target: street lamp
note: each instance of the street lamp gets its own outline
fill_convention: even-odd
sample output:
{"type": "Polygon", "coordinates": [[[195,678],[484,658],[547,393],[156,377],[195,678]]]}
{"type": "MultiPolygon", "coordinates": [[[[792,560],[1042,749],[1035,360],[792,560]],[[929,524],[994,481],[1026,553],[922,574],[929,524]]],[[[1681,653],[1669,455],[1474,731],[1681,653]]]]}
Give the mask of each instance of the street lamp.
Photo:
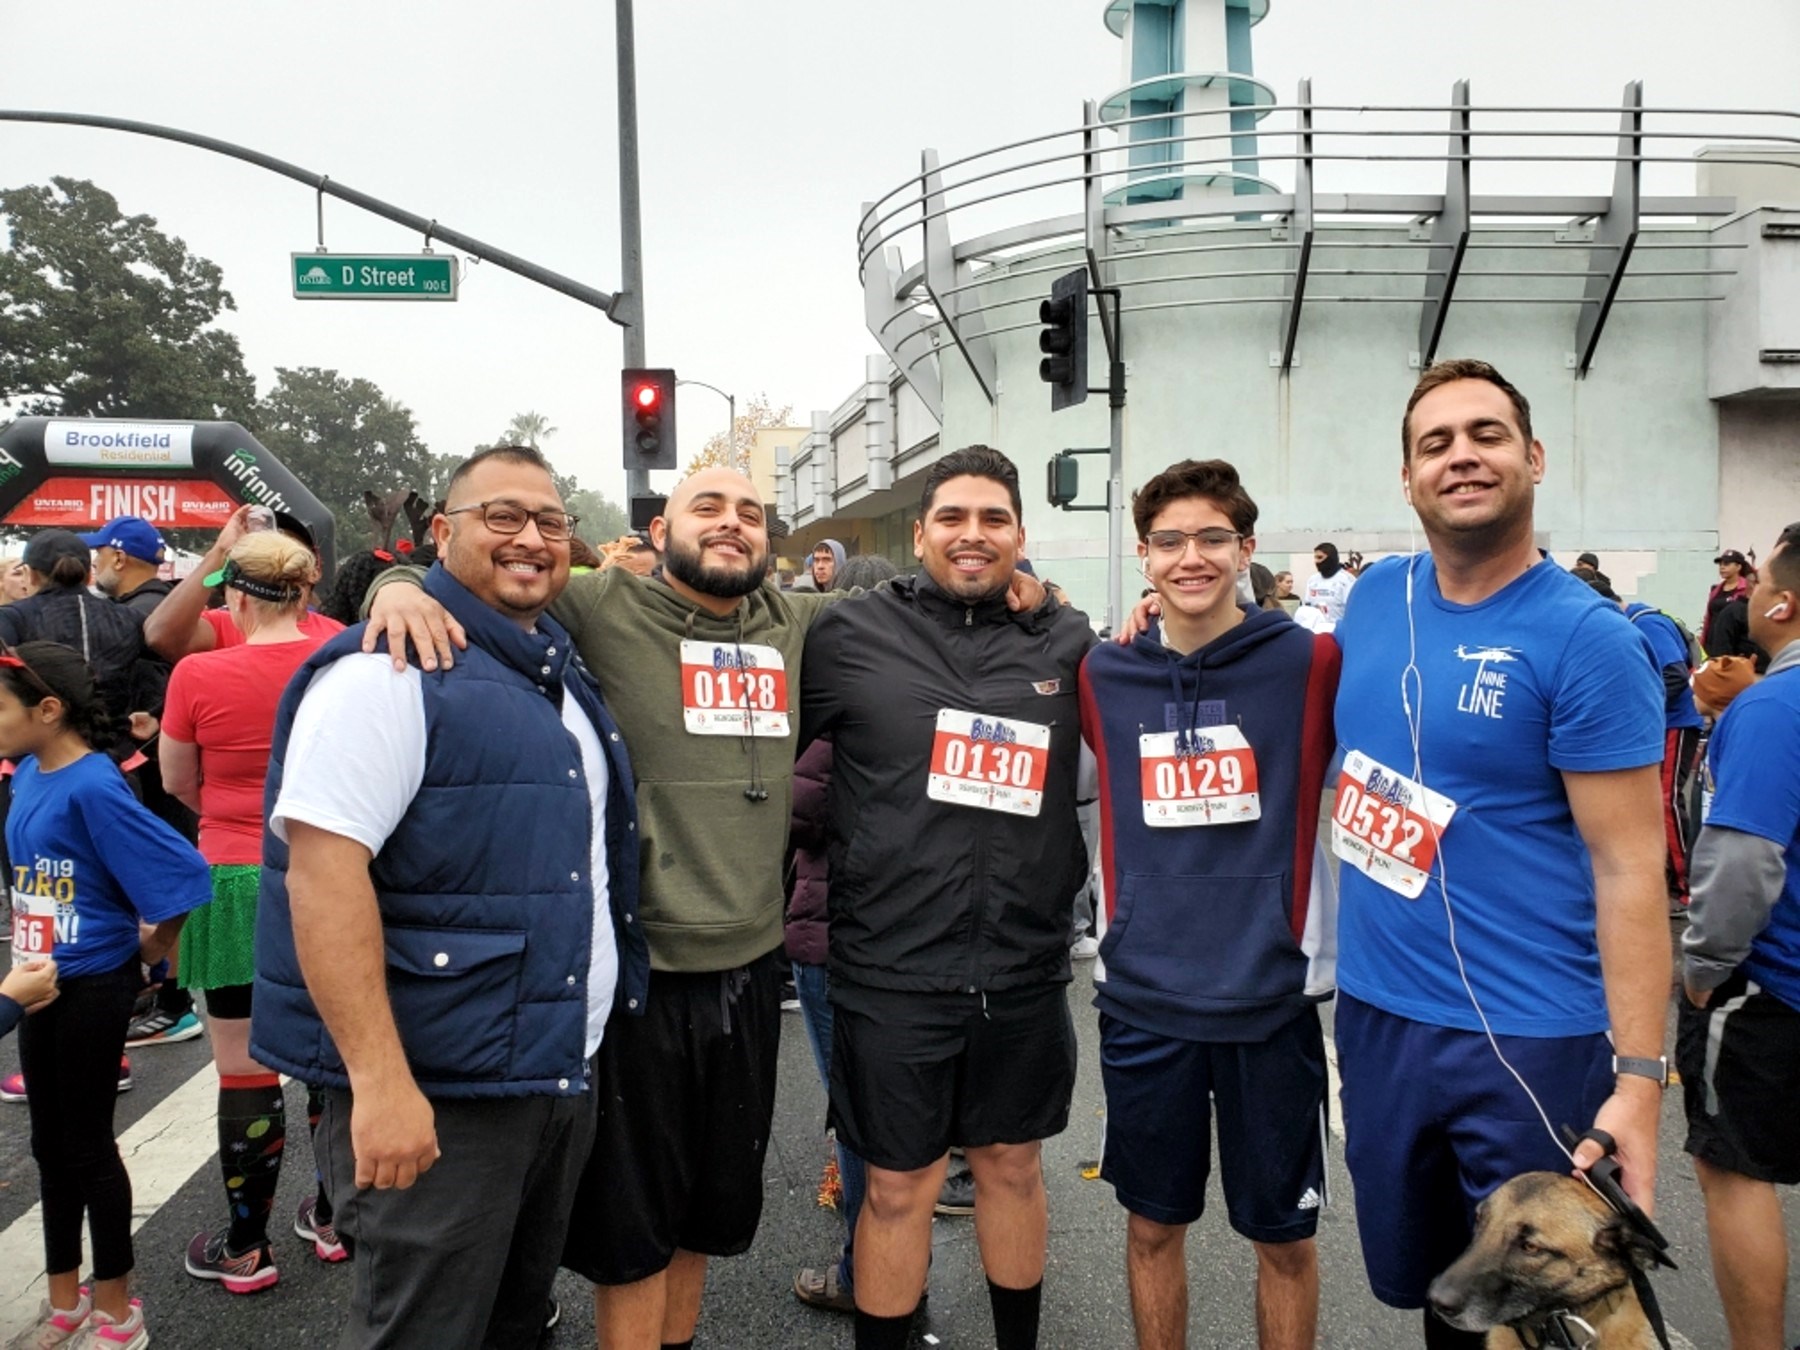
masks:
{"type": "Polygon", "coordinates": [[[728,403],[730,421],[727,429],[726,448],[730,467],[747,472],[747,465],[739,465],[735,442],[735,396],[705,382],[691,379],[681,379],[676,381],[676,386],[693,385],[707,389],[725,398],[728,403]]]}

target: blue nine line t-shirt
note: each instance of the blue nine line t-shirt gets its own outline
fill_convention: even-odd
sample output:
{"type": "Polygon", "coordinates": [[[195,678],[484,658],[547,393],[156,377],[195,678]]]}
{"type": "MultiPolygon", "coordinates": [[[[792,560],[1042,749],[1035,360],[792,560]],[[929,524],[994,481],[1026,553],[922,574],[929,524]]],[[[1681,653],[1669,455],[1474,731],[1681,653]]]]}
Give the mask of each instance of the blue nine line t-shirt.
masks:
{"type": "Polygon", "coordinates": [[[1751,979],[1790,1007],[1800,1010],[1800,666],[1778,670],[1737,697],[1718,721],[1709,748],[1709,770],[1716,786],[1706,826],[1742,831],[1784,847],[1785,885],[1764,929],[1756,936],[1742,968],[1751,979]]]}
{"type": "Polygon", "coordinates": [[[1446,890],[1468,979],[1496,1034],[1555,1037],[1593,1033],[1608,1026],[1596,937],[1595,889],[1590,860],[1575,826],[1561,774],[1613,771],[1661,763],[1663,746],[1663,690],[1647,642],[1618,609],[1550,561],[1542,561],[1485,601],[1463,606],[1442,597],[1430,553],[1380,561],[1364,573],[1336,635],[1344,654],[1335,718],[1341,749],[1368,759],[1456,803],[1421,892],[1412,900],[1378,883],[1349,860],[1340,865],[1339,989],[1402,1018],[1478,1031],[1482,1024],[1458,973],[1443,894],[1446,890]],[[1419,718],[1419,772],[1401,690],[1410,650],[1419,675],[1409,694],[1419,718]],[[1410,637],[1407,590],[1408,566],[1413,569],[1410,637]]]}
{"type": "Polygon", "coordinates": [[[34,756],[23,759],[14,775],[12,804],[6,823],[7,850],[12,866],[13,905],[20,908],[29,899],[54,903],[55,936],[53,953],[61,980],[113,971],[135,958],[140,948],[139,920],[158,925],[211,900],[210,871],[198,851],[136,801],[118,767],[105,755],[91,753],[51,773],[41,771],[34,756]]]}

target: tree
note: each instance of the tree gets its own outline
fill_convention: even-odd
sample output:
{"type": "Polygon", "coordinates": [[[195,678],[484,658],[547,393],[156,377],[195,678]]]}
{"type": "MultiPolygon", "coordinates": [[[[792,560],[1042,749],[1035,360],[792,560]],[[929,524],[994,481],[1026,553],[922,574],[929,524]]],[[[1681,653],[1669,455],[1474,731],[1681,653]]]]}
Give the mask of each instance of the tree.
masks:
{"type": "Polygon", "coordinates": [[[690,475],[704,468],[722,466],[743,469],[748,465],[749,452],[759,429],[788,426],[793,414],[792,404],[776,409],[772,407],[765,392],[759,393],[750,399],[744,412],[737,414],[731,430],[730,441],[722,430],[709,438],[690,461],[683,476],[690,475]]]}
{"type": "Polygon", "coordinates": [[[373,545],[375,531],[362,499],[365,489],[380,495],[401,487],[413,488],[432,501],[441,493],[432,493],[448,456],[433,456],[418,436],[412,412],[365,379],[344,377],[332,369],[277,367],[277,381],[259,408],[260,438],[335,515],[340,556],[373,545]]]}
{"type": "Polygon", "coordinates": [[[534,412],[523,412],[513,417],[498,443],[520,445],[541,450],[543,441],[556,434],[557,428],[550,425],[547,416],[534,412]]]}
{"type": "Polygon", "coordinates": [[[216,264],[191,254],[182,240],[162,233],[150,215],[123,216],[114,197],[89,181],[56,176],[50,184],[0,190],[0,215],[6,222],[10,243],[0,254],[0,403],[16,404],[26,414],[252,421],[256,410],[255,386],[235,336],[214,326],[223,309],[236,309],[216,264]]]}

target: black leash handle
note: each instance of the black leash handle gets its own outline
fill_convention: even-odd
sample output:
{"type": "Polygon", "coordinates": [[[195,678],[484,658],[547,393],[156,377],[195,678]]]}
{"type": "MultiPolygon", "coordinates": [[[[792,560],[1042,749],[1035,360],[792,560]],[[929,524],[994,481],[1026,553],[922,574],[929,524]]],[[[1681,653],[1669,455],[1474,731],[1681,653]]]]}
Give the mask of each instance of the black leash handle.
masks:
{"type": "MultiPolygon", "coordinates": [[[[1561,1132],[1572,1154],[1581,1142],[1591,1140],[1602,1148],[1604,1155],[1584,1171],[1587,1178],[1611,1209],[1649,1243],[1653,1262],[1676,1270],[1676,1264],[1668,1255],[1669,1242],[1662,1232],[1625,1191],[1620,1180],[1621,1168],[1616,1158],[1617,1142],[1611,1134],[1599,1128],[1591,1128],[1579,1136],[1565,1124],[1561,1132]]],[[[1672,1350],[1663,1313],[1647,1274],[1627,1252],[1628,1274],[1643,1311],[1663,1350],[1672,1350]]]]}

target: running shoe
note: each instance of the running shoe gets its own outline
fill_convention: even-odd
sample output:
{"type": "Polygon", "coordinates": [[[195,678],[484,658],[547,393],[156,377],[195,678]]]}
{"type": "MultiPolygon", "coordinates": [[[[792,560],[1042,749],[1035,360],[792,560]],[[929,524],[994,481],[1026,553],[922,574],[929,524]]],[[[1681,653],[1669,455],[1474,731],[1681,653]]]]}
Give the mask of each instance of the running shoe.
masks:
{"type": "Polygon", "coordinates": [[[934,1206],[935,1214],[943,1216],[964,1216],[973,1215],[975,1211],[975,1185],[972,1172],[965,1167],[946,1177],[934,1206]]]}
{"type": "Polygon", "coordinates": [[[198,1278],[219,1281],[229,1293],[250,1294],[272,1287],[279,1281],[279,1273],[274,1263],[270,1242],[265,1239],[239,1255],[228,1252],[225,1232],[214,1235],[202,1232],[190,1242],[186,1255],[185,1268],[189,1274],[198,1278]]]}
{"type": "MultiPolygon", "coordinates": [[[[16,1072],[0,1080],[0,1102],[23,1102],[27,1100],[26,1085],[22,1072],[16,1072]]],[[[131,1090],[134,1084],[128,1057],[122,1055],[117,1090],[121,1093],[131,1090]]]]}
{"type": "Polygon", "coordinates": [[[150,1342],[143,1316],[141,1299],[130,1299],[130,1314],[124,1322],[117,1322],[102,1310],[94,1309],[72,1346],[72,1350],[145,1350],[150,1342]]]}
{"type": "Polygon", "coordinates": [[[75,1310],[55,1311],[47,1298],[40,1300],[36,1318],[31,1324],[7,1342],[7,1350],[47,1350],[68,1343],[79,1334],[89,1318],[92,1308],[89,1288],[83,1285],[75,1310]]]}
{"type": "Polygon", "coordinates": [[[197,1015],[191,1010],[179,1015],[152,1006],[149,1012],[133,1020],[128,1028],[125,1046],[132,1048],[151,1045],[169,1044],[191,1040],[203,1034],[203,1027],[197,1015]]]}
{"type": "Polygon", "coordinates": [[[312,1242],[316,1256],[322,1261],[334,1263],[348,1259],[349,1253],[337,1234],[333,1225],[317,1218],[315,1211],[318,1199],[316,1193],[306,1197],[299,1205],[294,1225],[294,1232],[303,1239],[312,1242]]]}
{"type": "Polygon", "coordinates": [[[1099,950],[1099,939],[1091,935],[1083,935],[1071,944],[1070,955],[1073,960],[1090,960],[1097,957],[1099,950]]]}

